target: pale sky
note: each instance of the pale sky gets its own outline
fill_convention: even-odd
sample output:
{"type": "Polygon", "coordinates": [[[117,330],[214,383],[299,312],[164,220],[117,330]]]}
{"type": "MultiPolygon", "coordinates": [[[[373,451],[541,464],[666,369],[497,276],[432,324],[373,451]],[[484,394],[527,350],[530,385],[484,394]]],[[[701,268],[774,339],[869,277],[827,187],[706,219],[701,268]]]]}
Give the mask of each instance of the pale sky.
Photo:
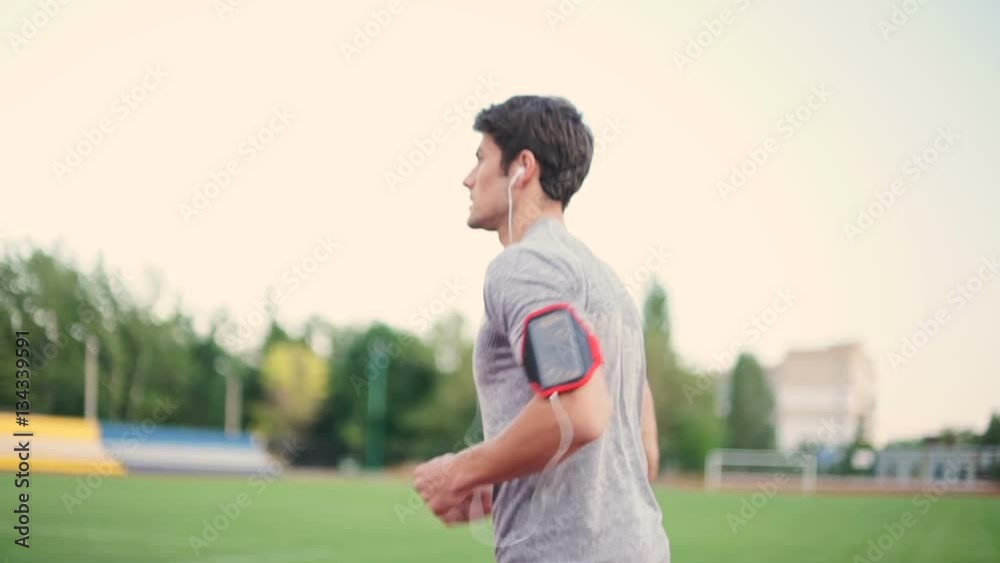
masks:
{"type": "MultiPolygon", "coordinates": [[[[981,261],[1000,256],[1000,203],[992,161],[1000,153],[995,2],[906,2],[885,0],[830,3],[742,0],[672,2],[595,0],[488,3],[448,0],[308,2],[222,1],[68,3],[50,17],[32,0],[0,5],[4,44],[0,52],[1,237],[52,246],[57,241],[88,269],[100,253],[143,291],[143,271],[152,268],[203,323],[219,307],[245,320],[271,288],[283,291],[277,317],[295,328],[313,313],[339,324],[381,320],[416,331],[422,309],[456,308],[477,327],[482,317],[482,272],[501,248],[495,235],[466,228],[468,193],[460,183],[472,164],[479,137],[471,128],[475,111],[519,93],[559,94],[577,104],[601,143],[587,180],[567,211],[567,226],[630,281],[651,265],[670,293],[676,344],[686,362],[707,368],[735,342],[774,365],[791,349],[861,340],[878,369],[877,442],[958,426],[982,431],[992,410],[1000,410],[996,347],[1000,330],[1000,278],[981,261]],[[889,358],[942,308],[948,320],[902,364],[889,358]],[[849,237],[844,227],[897,183],[893,201],[849,237]],[[782,290],[795,296],[787,311],[771,317],[767,311],[782,290]],[[773,321],[757,340],[743,326],[757,315],[773,321]],[[738,187],[719,189],[742,164],[750,177],[738,187]],[[228,185],[204,197],[213,175],[228,185]],[[972,279],[968,298],[951,292],[972,279]]],[[[645,286],[630,283],[637,301],[645,286]]]]}

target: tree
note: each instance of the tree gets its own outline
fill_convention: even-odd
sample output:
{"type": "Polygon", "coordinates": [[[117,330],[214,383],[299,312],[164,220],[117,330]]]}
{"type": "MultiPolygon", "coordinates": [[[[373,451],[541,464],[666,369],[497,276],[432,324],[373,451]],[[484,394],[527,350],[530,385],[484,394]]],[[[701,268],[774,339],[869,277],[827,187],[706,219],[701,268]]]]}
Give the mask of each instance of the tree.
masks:
{"type": "Polygon", "coordinates": [[[324,337],[328,339],[331,355],[327,358],[328,372],[342,375],[330,380],[331,391],[322,406],[315,422],[306,434],[306,449],[298,461],[305,465],[333,465],[347,456],[360,455],[357,445],[360,439],[349,442],[347,428],[354,424],[355,412],[362,398],[355,373],[352,373],[354,356],[352,351],[367,331],[356,327],[331,327],[325,328],[315,327],[313,337],[318,339],[320,330],[325,332],[324,337]]]}
{"type": "MultiPolygon", "coordinates": [[[[716,399],[716,392],[713,387],[689,399],[685,398],[684,405],[670,421],[672,427],[671,440],[680,468],[686,471],[699,472],[703,470],[706,457],[710,451],[723,446],[725,430],[723,420],[715,413],[716,399]]],[[[695,386],[697,382],[708,376],[697,374],[692,371],[680,369],[682,381],[687,388],[695,386]]]]}
{"type": "MultiPolygon", "coordinates": [[[[980,443],[985,446],[1000,447],[1000,415],[993,414],[986,430],[980,438],[980,443]]],[[[994,461],[993,467],[989,474],[993,480],[1000,481],[1000,462],[994,461]]]]}
{"type": "Polygon", "coordinates": [[[980,438],[980,444],[987,445],[1000,446],[1000,414],[994,413],[991,417],[989,422],[987,428],[980,438]]]}
{"type": "MultiPolygon", "coordinates": [[[[152,417],[161,404],[177,405],[169,414],[169,423],[221,426],[224,383],[213,368],[213,359],[225,354],[195,332],[191,318],[176,305],[171,312],[159,302],[154,278],[152,297],[142,302],[136,300],[128,277],[108,270],[100,259],[93,273],[82,272],[56,249],[49,251],[34,249],[6,253],[0,261],[0,333],[12,335],[14,330],[28,331],[31,348],[30,400],[33,412],[81,417],[84,407],[84,365],[86,342],[93,338],[97,341],[98,417],[105,420],[142,421],[152,417]]],[[[14,351],[0,349],[0,360],[9,361],[6,356],[14,351]]],[[[0,371],[0,382],[14,374],[0,371]]],[[[0,395],[0,408],[9,400],[0,395]]]]}
{"type": "Polygon", "coordinates": [[[715,412],[715,386],[698,386],[707,377],[683,366],[672,346],[667,292],[655,280],[647,292],[643,308],[643,336],[645,351],[645,371],[654,400],[662,465],[675,466],[687,471],[701,471],[708,452],[722,445],[724,427],[715,412]],[[686,393],[684,389],[699,389],[697,394],[686,393]]]}
{"type": "MultiPolygon", "coordinates": [[[[84,335],[79,326],[79,312],[86,302],[85,280],[74,267],[55,253],[51,254],[36,249],[26,254],[7,254],[3,270],[4,287],[0,288],[14,331],[27,331],[30,344],[30,401],[33,412],[83,415],[83,393],[84,335]]],[[[0,370],[5,384],[13,388],[14,373],[10,370],[0,370]]],[[[0,354],[6,365],[13,365],[13,350],[4,349],[0,354]]],[[[12,392],[8,397],[0,398],[0,406],[13,406],[17,399],[12,392]]]]}
{"type": "Polygon", "coordinates": [[[264,403],[256,406],[258,427],[273,439],[281,440],[296,435],[313,422],[328,392],[328,365],[303,344],[292,342],[283,342],[274,345],[268,352],[261,366],[261,375],[266,398],[264,403]]]}
{"type": "Polygon", "coordinates": [[[752,355],[744,353],[738,359],[731,376],[730,406],[727,422],[730,447],[752,449],[773,449],[775,445],[774,414],[774,401],[769,384],[760,365],[752,355]]]}
{"type": "Polygon", "coordinates": [[[313,428],[311,445],[323,449],[326,453],[317,452],[309,461],[323,460],[328,463],[350,456],[356,460],[365,459],[371,440],[385,440],[381,448],[385,464],[420,458],[425,438],[412,423],[413,412],[421,408],[435,393],[440,380],[440,372],[436,369],[433,350],[415,336],[380,323],[376,323],[364,329],[340,329],[333,334],[333,353],[329,361],[341,375],[334,380],[334,392],[323,408],[323,413],[313,428]],[[382,409],[381,395],[384,390],[384,411],[369,413],[369,405],[382,409]],[[377,426],[371,425],[374,418],[377,426]]]}
{"type": "Polygon", "coordinates": [[[671,326],[669,314],[668,297],[666,291],[655,279],[649,287],[644,303],[643,314],[644,331],[648,333],[655,333],[662,336],[668,350],[672,351],[671,334],[671,326]]]}
{"type": "Polygon", "coordinates": [[[861,450],[872,450],[874,446],[867,440],[866,419],[862,416],[858,416],[855,434],[850,444],[843,450],[842,457],[838,463],[833,464],[830,468],[831,473],[844,475],[861,474],[872,474],[874,470],[874,466],[867,469],[856,469],[853,465],[854,458],[857,452],[861,450]]]}
{"type": "Polygon", "coordinates": [[[425,458],[459,450],[483,441],[482,428],[473,374],[473,342],[464,337],[465,320],[458,312],[440,316],[429,331],[427,343],[433,351],[439,376],[435,391],[422,406],[414,409],[406,420],[416,431],[416,437],[413,443],[414,455],[419,458],[425,458]]]}

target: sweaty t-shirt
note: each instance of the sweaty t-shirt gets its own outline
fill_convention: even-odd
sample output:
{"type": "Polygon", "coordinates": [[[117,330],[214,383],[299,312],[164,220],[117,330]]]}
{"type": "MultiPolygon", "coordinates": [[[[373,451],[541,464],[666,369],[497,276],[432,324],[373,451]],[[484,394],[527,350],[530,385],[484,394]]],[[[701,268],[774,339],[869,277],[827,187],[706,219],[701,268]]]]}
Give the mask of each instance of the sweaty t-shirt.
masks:
{"type": "MultiPolygon", "coordinates": [[[[604,363],[604,377],[613,405],[613,414],[605,433],[550,470],[494,485],[493,520],[496,558],[499,563],[556,562],[591,563],[668,563],[669,547],[659,507],[648,482],[646,457],[641,437],[645,361],[640,313],[616,273],[554,219],[544,218],[532,224],[520,242],[509,246],[488,266],[484,289],[486,316],[475,345],[475,379],[485,439],[497,436],[516,418],[534,394],[525,375],[521,354],[526,318],[533,312],[555,304],[569,304],[598,339],[604,363]]],[[[598,379],[586,384],[601,384],[598,379]]]]}

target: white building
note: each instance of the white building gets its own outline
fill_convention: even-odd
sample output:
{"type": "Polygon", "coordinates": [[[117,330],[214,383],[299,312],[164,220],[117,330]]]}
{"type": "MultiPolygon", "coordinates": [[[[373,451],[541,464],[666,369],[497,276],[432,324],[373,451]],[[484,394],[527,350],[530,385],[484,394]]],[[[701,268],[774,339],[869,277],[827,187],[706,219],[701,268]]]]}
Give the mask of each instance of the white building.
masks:
{"type": "Polygon", "coordinates": [[[788,353],[780,365],[767,370],[775,401],[775,422],[777,445],[781,450],[794,450],[804,443],[815,444],[820,443],[836,446],[849,444],[855,437],[859,424],[864,424],[865,438],[872,439],[876,390],[873,363],[865,354],[861,344],[851,343],[815,350],[795,350],[788,353]]]}

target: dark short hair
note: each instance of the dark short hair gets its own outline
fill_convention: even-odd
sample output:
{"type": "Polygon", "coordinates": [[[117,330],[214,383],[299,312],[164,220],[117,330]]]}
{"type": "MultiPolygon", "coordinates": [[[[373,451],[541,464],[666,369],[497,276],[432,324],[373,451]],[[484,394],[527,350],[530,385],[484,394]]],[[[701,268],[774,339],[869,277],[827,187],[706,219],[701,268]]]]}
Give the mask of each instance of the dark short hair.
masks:
{"type": "Polygon", "coordinates": [[[580,188],[589,171],[594,149],[593,134],[583,121],[581,114],[571,102],[559,97],[529,96],[515,96],[500,104],[496,104],[480,111],[475,120],[474,131],[490,135],[502,152],[501,165],[505,171],[522,150],[530,150],[540,165],[540,182],[544,192],[552,199],[561,202],[563,209],[567,206],[571,198],[580,188]]]}

